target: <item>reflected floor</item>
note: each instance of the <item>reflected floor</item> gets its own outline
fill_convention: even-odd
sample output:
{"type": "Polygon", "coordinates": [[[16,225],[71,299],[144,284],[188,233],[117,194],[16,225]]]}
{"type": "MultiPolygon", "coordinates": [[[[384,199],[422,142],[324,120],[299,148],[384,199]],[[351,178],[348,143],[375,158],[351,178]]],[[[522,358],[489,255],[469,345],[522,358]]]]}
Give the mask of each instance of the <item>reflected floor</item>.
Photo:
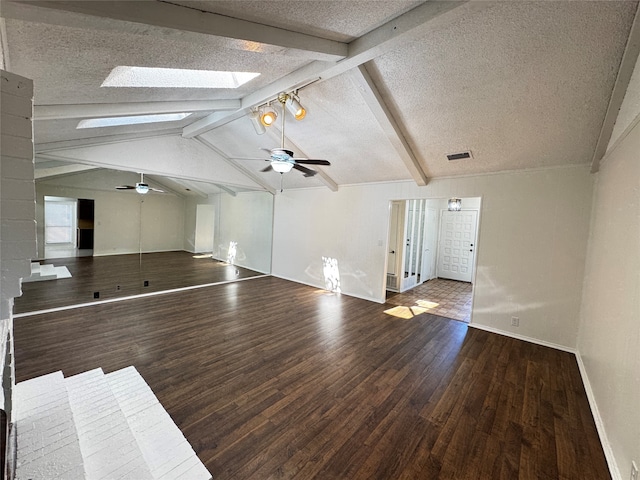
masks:
{"type": "Polygon", "coordinates": [[[50,259],[45,260],[40,263],[67,267],[73,277],[69,278],[22,284],[23,295],[15,299],[14,313],[19,314],[136,295],[221,282],[225,282],[263,275],[259,272],[221,262],[208,256],[197,255],[182,251],[91,257],[77,257],[50,259]]]}
{"type": "Polygon", "coordinates": [[[412,289],[402,293],[387,292],[386,304],[393,306],[405,306],[410,308],[415,305],[422,309],[426,309],[426,313],[437,315],[452,319],[469,323],[471,314],[472,288],[472,283],[437,278],[428,281],[412,289]]]}
{"type": "Polygon", "coordinates": [[[50,245],[44,247],[44,259],[56,259],[63,258],[76,257],[93,256],[93,249],[79,249],[73,246],[63,245],[50,245]]]}

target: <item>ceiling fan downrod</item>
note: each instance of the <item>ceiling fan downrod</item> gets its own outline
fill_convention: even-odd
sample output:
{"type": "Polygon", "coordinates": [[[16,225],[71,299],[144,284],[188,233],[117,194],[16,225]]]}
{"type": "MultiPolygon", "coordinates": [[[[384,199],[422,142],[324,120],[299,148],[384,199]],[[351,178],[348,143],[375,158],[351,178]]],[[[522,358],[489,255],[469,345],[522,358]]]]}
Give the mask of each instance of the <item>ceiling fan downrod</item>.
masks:
{"type": "Polygon", "coordinates": [[[281,104],[282,108],[282,118],[281,141],[281,148],[284,149],[285,147],[285,129],[286,103],[290,96],[282,91],[278,96],[278,100],[281,104]]]}

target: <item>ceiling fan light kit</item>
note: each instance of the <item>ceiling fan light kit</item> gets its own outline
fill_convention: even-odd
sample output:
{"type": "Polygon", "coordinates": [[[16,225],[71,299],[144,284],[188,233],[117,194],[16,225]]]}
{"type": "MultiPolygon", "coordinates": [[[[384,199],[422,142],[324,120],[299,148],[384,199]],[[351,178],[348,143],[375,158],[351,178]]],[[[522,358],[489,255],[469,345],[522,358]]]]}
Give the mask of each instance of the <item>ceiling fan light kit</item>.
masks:
{"type": "Polygon", "coordinates": [[[147,183],[144,182],[144,174],[140,172],[140,182],[136,182],[135,186],[129,185],[123,185],[114,187],[118,190],[135,190],[139,194],[144,195],[150,192],[165,193],[163,190],[150,187],[147,183]]]}

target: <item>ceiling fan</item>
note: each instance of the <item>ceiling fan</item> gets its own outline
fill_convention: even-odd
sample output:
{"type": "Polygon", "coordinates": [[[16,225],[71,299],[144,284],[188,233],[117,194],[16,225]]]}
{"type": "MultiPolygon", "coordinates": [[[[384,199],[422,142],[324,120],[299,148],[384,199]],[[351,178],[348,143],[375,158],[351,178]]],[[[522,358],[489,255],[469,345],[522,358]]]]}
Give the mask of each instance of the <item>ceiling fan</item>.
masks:
{"type": "MultiPolygon", "coordinates": [[[[281,147],[270,149],[262,148],[270,154],[270,158],[264,160],[271,163],[260,171],[267,172],[273,170],[282,174],[287,173],[294,169],[303,173],[305,177],[311,177],[317,174],[318,172],[302,165],[316,165],[331,166],[330,162],[326,160],[299,158],[294,157],[293,151],[286,149],[284,145],[285,141],[285,122],[286,110],[285,106],[288,102],[295,107],[296,103],[298,108],[303,109],[295,99],[290,94],[284,93],[279,93],[278,100],[282,106],[281,147]]],[[[303,112],[299,118],[305,115],[303,112]]]]}
{"type": "Polygon", "coordinates": [[[140,182],[137,182],[135,186],[129,185],[123,185],[114,187],[118,190],[134,190],[140,194],[146,194],[150,192],[166,193],[162,190],[150,187],[147,183],[144,182],[144,174],[140,172],[140,182]]]}

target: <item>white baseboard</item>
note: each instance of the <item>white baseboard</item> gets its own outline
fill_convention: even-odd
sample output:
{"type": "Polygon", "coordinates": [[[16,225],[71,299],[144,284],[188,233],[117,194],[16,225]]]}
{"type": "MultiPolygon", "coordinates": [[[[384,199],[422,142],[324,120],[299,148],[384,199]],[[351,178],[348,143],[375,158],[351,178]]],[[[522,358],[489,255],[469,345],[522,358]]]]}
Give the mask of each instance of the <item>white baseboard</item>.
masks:
{"type": "Polygon", "coordinates": [[[499,329],[478,324],[470,323],[469,326],[478,329],[502,335],[540,345],[552,348],[574,354],[576,354],[576,350],[572,348],[562,345],[549,342],[531,337],[526,336],[512,333],[514,332],[504,331],[499,329]]]}
{"type": "Polygon", "coordinates": [[[606,433],[602,419],[599,412],[595,398],[586,369],[579,351],[575,353],[582,380],[587,396],[596,427],[609,469],[612,479],[613,480],[623,480],[612,449],[606,433]]]}

